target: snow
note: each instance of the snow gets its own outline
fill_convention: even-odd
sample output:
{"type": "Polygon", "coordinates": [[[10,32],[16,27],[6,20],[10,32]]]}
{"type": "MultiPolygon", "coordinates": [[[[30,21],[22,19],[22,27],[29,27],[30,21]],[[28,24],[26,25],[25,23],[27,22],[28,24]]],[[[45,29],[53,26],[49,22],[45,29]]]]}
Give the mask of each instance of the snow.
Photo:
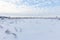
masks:
{"type": "Polygon", "coordinates": [[[60,20],[54,19],[1,19],[0,17],[0,40],[60,40],[60,20]]]}

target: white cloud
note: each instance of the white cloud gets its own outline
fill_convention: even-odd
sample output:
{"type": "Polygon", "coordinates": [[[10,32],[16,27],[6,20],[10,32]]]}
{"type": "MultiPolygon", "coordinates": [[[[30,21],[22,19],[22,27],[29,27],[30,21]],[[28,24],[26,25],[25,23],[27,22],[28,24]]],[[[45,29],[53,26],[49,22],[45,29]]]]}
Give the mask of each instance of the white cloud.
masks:
{"type": "Polygon", "coordinates": [[[22,5],[17,8],[16,9],[16,5],[15,4],[7,3],[9,2],[0,1],[0,13],[35,13],[37,10],[33,8],[23,5],[22,5]]]}
{"type": "Polygon", "coordinates": [[[16,8],[14,4],[12,4],[2,1],[0,1],[0,13],[4,13],[13,12],[13,10],[16,11],[16,8]]]}
{"type": "Polygon", "coordinates": [[[25,8],[16,8],[16,5],[8,3],[9,2],[0,1],[0,13],[19,13],[29,10],[25,8]]]}
{"type": "MultiPolygon", "coordinates": [[[[54,8],[55,7],[51,8],[53,7],[49,8],[50,7],[46,8],[43,7],[39,8],[40,7],[36,8],[25,5],[19,5],[17,8],[16,4],[13,3],[13,4],[9,2],[1,1],[0,2],[0,15],[2,13],[6,14],[4,13],[9,14],[15,14],[22,15],[20,14],[26,15],[24,14],[29,15],[52,15],[53,13],[53,15],[57,14],[57,16],[60,12],[60,7],[57,7],[57,6],[54,8]]],[[[14,0],[12,0],[14,1],[16,0],[14,0]]],[[[18,1],[20,0],[17,0],[18,1]]]]}

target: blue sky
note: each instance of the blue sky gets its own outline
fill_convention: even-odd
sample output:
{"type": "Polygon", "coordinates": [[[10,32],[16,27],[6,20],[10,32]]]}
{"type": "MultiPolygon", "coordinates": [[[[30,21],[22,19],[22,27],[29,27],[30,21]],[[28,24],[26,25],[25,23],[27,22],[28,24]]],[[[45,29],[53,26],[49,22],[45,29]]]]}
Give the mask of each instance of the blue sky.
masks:
{"type": "Polygon", "coordinates": [[[3,13],[1,14],[6,14],[11,15],[9,14],[13,15],[15,14],[19,15],[17,14],[22,15],[33,15],[31,16],[36,15],[38,16],[39,14],[39,16],[42,15],[46,14],[47,15],[60,15],[60,0],[0,0],[0,14],[3,13]]]}

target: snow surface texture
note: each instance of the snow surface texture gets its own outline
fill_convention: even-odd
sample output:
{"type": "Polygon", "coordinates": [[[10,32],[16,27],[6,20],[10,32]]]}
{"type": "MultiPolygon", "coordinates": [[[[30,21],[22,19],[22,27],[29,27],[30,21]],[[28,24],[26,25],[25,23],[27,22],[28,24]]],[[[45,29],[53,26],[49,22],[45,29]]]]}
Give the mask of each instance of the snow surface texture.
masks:
{"type": "Polygon", "coordinates": [[[60,40],[60,21],[56,19],[57,20],[51,19],[0,19],[0,40],[60,40]]]}

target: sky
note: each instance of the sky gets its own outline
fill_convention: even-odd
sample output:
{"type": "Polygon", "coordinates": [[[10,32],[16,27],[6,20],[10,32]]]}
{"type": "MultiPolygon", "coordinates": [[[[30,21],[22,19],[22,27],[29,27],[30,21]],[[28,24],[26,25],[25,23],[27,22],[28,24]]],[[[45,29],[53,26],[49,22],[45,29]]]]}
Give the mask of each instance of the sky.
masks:
{"type": "Polygon", "coordinates": [[[54,16],[52,15],[60,15],[60,0],[0,0],[0,14],[5,15],[5,14],[10,15],[16,15],[21,16],[21,15],[25,16],[23,15],[28,16],[26,15],[31,16],[42,16],[46,15],[45,16],[50,15],[54,16]]]}

